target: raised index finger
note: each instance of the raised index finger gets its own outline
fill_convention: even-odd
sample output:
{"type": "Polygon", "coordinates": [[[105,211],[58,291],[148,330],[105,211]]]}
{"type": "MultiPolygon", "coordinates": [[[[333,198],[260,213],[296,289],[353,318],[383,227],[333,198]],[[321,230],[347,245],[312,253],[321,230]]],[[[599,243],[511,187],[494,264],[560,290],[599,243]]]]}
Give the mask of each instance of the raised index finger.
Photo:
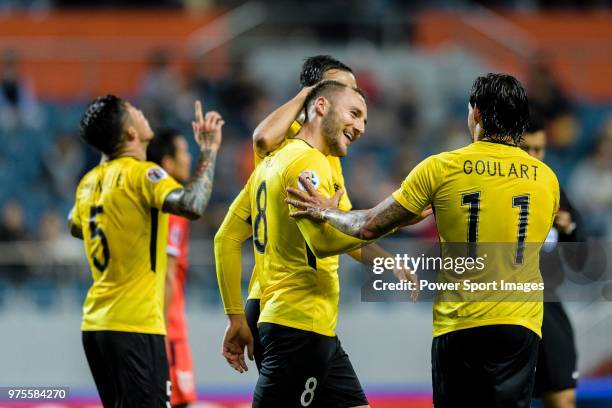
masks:
{"type": "Polygon", "coordinates": [[[196,100],[195,105],[195,116],[196,122],[200,123],[204,121],[202,110],[202,105],[200,101],[201,100],[196,100]]]}

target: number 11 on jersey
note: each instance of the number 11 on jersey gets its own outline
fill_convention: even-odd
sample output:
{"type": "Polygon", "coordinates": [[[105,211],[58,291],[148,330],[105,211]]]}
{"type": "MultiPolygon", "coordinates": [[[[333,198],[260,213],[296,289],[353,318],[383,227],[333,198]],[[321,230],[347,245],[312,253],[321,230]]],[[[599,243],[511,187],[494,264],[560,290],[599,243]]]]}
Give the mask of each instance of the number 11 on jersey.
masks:
{"type": "MultiPolygon", "coordinates": [[[[469,206],[468,215],[467,237],[468,249],[468,257],[476,258],[476,242],[478,242],[478,228],[480,213],[480,203],[481,197],[480,192],[465,193],[461,197],[461,206],[469,206]]],[[[529,214],[530,194],[526,194],[512,197],[512,208],[518,207],[519,211],[517,233],[517,242],[514,262],[518,265],[523,264],[524,260],[525,242],[526,238],[529,214]]]]}

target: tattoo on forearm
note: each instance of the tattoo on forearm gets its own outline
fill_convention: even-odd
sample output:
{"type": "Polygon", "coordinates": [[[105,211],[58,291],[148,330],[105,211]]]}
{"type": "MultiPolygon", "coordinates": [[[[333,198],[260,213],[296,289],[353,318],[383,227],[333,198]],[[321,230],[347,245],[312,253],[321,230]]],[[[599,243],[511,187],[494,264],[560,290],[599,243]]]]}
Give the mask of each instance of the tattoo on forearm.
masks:
{"type": "Polygon", "coordinates": [[[205,147],[202,150],[192,179],[181,189],[171,192],[165,200],[163,208],[164,211],[190,218],[197,218],[202,216],[208,204],[212,190],[217,151],[205,147]]]}
{"type": "Polygon", "coordinates": [[[364,225],[367,223],[367,211],[362,210],[346,212],[336,209],[328,209],[323,212],[323,219],[335,228],[344,233],[358,238],[363,239],[362,233],[364,225]]]}
{"type": "Polygon", "coordinates": [[[392,198],[389,198],[379,205],[374,208],[374,214],[372,218],[370,228],[382,235],[386,234],[395,228],[405,225],[415,217],[416,215],[407,210],[392,198]]]}
{"type": "Polygon", "coordinates": [[[395,228],[404,225],[416,216],[397,203],[391,196],[375,207],[369,210],[364,210],[345,212],[336,209],[330,210],[325,210],[323,214],[323,219],[339,230],[349,235],[366,240],[376,239],[390,232],[395,228]]]}
{"type": "Polygon", "coordinates": [[[212,190],[217,152],[209,149],[204,149],[201,153],[197,166],[191,181],[185,187],[185,191],[181,201],[182,207],[202,215],[209,202],[212,190]]]}

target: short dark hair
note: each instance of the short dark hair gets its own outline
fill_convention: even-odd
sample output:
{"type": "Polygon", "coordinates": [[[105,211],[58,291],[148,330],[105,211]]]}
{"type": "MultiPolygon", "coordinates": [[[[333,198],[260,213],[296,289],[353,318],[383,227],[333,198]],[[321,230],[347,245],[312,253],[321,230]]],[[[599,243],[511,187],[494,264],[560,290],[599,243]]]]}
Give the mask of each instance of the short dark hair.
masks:
{"type": "Polygon", "coordinates": [[[176,147],[175,140],[182,134],[177,129],[166,128],[155,132],[155,136],[150,142],[147,148],[147,160],[155,163],[161,166],[163,158],[167,156],[174,158],[176,154],[176,147]]]}
{"type": "Polygon", "coordinates": [[[331,80],[327,80],[319,83],[310,91],[306,97],[304,104],[305,115],[306,122],[308,119],[308,111],[310,106],[319,96],[323,96],[328,98],[334,91],[338,91],[345,88],[349,88],[353,90],[363,97],[364,101],[366,98],[365,93],[360,88],[347,85],[338,81],[331,80]]]}
{"type": "Polygon", "coordinates": [[[112,155],[120,148],[123,137],[124,122],[127,115],[127,102],[117,96],[108,94],[104,96],[98,97],[89,104],[80,122],[80,135],[84,141],[106,155],[112,155]]]}
{"type": "Polygon", "coordinates": [[[336,69],[353,73],[353,71],[348,66],[329,55],[317,55],[305,59],[302,68],[300,76],[300,84],[305,87],[308,86],[312,86],[321,81],[325,72],[332,69],[336,69]]]}
{"type": "Polygon", "coordinates": [[[511,75],[490,73],[485,76],[478,77],[474,83],[470,95],[469,102],[472,108],[477,107],[480,111],[485,138],[491,141],[503,143],[511,141],[518,145],[529,125],[529,106],[525,90],[519,81],[511,75]]]}

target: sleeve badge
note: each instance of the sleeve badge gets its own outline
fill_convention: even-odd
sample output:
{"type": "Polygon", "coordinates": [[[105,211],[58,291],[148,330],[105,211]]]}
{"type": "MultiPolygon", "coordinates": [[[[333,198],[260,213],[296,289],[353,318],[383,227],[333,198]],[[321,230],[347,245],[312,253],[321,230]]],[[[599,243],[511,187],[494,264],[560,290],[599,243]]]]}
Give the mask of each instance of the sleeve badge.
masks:
{"type": "MultiPolygon", "coordinates": [[[[314,187],[316,191],[320,186],[320,179],[317,173],[313,170],[305,170],[299,175],[305,177],[314,187]]],[[[303,191],[306,191],[306,189],[299,180],[299,177],[298,180],[298,188],[303,191]]]]}
{"type": "Polygon", "coordinates": [[[152,167],[147,170],[146,175],[147,179],[152,183],[156,183],[160,181],[168,176],[167,172],[160,167],[152,167]]]}

